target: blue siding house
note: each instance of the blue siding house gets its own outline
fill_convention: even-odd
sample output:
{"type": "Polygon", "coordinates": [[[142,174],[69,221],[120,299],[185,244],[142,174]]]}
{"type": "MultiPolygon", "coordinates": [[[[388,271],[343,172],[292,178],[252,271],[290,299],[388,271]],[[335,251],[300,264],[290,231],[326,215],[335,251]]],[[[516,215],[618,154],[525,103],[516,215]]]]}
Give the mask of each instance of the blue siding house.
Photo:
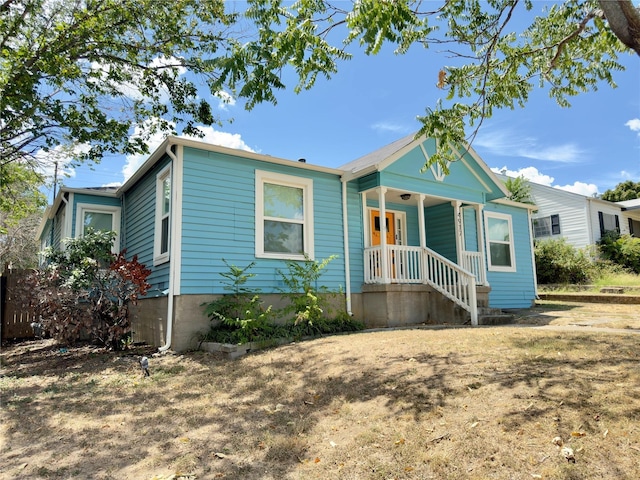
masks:
{"type": "Polygon", "coordinates": [[[428,157],[436,151],[437,140],[411,135],[336,169],[227,148],[185,138],[169,137],[122,187],[97,189],[61,189],[42,222],[39,236],[43,246],[61,244],[63,238],[81,236],[88,226],[117,231],[117,250],[124,248],[151,269],[152,292],[135,308],[134,339],[179,351],[196,346],[198,334],[209,326],[201,305],[224,293],[220,273],[228,271],[224,261],[242,267],[255,262],[249,286],[260,290],[266,303],[279,305],[281,281],[277,270],[286,270],[286,262],[310,258],[319,260],[335,255],[322,276],[322,285],[345,293],[340,306],[370,327],[436,323],[482,323],[482,309],[530,307],[536,294],[531,228],[531,206],[509,201],[503,185],[471,148],[458,152],[461,159],[450,164],[448,176],[437,166],[421,171],[428,157]]]}

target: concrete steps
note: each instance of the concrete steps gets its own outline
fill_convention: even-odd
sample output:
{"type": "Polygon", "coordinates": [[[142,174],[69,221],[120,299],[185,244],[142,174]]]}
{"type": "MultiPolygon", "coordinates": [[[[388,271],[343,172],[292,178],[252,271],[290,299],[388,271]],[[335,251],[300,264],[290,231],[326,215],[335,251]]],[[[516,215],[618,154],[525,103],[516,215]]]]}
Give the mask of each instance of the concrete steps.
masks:
{"type": "Polygon", "coordinates": [[[514,315],[497,308],[483,307],[478,307],[478,325],[503,325],[512,323],[515,317],[514,315]]]}

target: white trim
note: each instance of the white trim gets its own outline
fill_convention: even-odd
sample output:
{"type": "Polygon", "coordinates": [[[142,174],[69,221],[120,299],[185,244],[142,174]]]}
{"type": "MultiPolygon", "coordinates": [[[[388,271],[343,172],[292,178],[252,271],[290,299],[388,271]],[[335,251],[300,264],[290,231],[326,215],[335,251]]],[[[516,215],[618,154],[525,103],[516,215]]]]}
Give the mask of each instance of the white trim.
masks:
{"type": "MultiPolygon", "coordinates": [[[[82,238],[84,231],[84,214],[92,212],[97,213],[112,214],[112,231],[116,232],[116,235],[112,249],[113,253],[118,253],[120,250],[120,238],[121,216],[121,208],[117,206],[99,205],[88,203],[78,203],[76,206],[76,219],[75,238],[82,238]]],[[[65,211],[65,221],[67,215],[65,211]]]]}
{"type": "Polygon", "coordinates": [[[155,190],[154,236],[153,249],[153,265],[156,266],[169,261],[171,249],[171,229],[173,209],[173,194],[175,187],[172,180],[172,165],[170,163],[165,167],[156,175],[155,190]],[[161,252],[163,210],[163,202],[164,198],[163,185],[165,179],[169,178],[170,182],[171,195],[170,199],[169,212],[167,213],[168,223],[167,252],[161,252]]]}
{"type": "Polygon", "coordinates": [[[260,258],[267,258],[293,260],[305,260],[305,255],[314,260],[315,253],[314,244],[314,234],[313,179],[259,170],[255,170],[255,257],[260,258]],[[300,223],[303,227],[303,254],[296,254],[277,252],[264,252],[264,185],[267,183],[301,189],[303,193],[303,217],[302,221],[291,223],[300,223]]]}
{"type": "MultiPolygon", "coordinates": [[[[401,224],[401,231],[402,237],[398,241],[397,234],[395,240],[395,244],[400,246],[407,245],[407,235],[406,212],[398,210],[385,209],[385,213],[394,213],[394,220],[400,220],[401,224]]],[[[366,247],[372,247],[372,242],[371,215],[374,210],[380,212],[380,208],[371,206],[366,206],[366,220],[365,231],[367,236],[366,239],[366,247]]],[[[398,232],[395,224],[394,226],[394,232],[398,232]]],[[[383,228],[381,219],[381,229],[383,228]]],[[[382,236],[382,229],[381,231],[381,238],[382,236]]],[[[385,233],[385,239],[386,237],[386,231],[385,233]]]]}
{"type": "MultiPolygon", "coordinates": [[[[507,214],[488,211],[484,211],[484,223],[486,247],[487,268],[489,271],[504,272],[517,272],[515,253],[512,216],[507,214]],[[507,221],[509,230],[509,243],[508,241],[511,261],[511,266],[493,266],[491,260],[490,246],[492,242],[489,233],[489,225],[488,218],[494,218],[507,221]]],[[[497,243],[506,244],[506,242],[494,242],[497,243]]]]}

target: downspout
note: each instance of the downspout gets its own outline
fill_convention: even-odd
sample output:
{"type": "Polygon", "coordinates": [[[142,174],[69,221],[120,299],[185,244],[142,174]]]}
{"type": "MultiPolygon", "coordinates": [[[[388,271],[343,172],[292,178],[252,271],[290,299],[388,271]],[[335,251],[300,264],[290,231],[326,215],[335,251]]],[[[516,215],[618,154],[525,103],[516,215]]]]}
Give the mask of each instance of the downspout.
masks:
{"type": "MultiPolygon", "coordinates": [[[[159,347],[158,352],[165,352],[171,347],[174,303],[174,292],[175,258],[176,258],[174,250],[175,238],[170,237],[169,276],[168,295],[167,318],[165,341],[165,345],[159,347]]],[[[171,181],[171,201],[170,232],[173,233],[173,227],[175,214],[174,210],[175,206],[175,197],[177,192],[172,178],[171,181]]],[[[173,175],[176,166],[178,162],[177,158],[171,149],[172,145],[170,141],[166,148],[166,153],[171,159],[174,165],[171,171],[173,175]]]]}
{"type": "Polygon", "coordinates": [[[534,290],[535,298],[539,300],[537,280],[537,271],[535,257],[535,249],[533,231],[532,218],[530,209],[527,210],[528,214],[529,231],[530,239],[530,244],[532,261],[534,282],[534,290]]]}
{"type": "Polygon", "coordinates": [[[346,306],[347,313],[350,317],[354,314],[351,309],[351,297],[350,274],[350,266],[349,243],[348,226],[347,193],[347,183],[343,176],[341,177],[342,187],[343,233],[344,250],[345,272],[345,284],[346,306]]]}

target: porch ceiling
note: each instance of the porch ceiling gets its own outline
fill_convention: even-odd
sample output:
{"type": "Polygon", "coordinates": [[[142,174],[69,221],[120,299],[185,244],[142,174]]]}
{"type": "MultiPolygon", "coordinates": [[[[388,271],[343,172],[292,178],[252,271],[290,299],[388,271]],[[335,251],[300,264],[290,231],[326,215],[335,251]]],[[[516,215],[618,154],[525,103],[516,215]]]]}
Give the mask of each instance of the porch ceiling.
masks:
{"type": "MultiPolygon", "coordinates": [[[[386,193],[385,198],[386,203],[395,203],[411,205],[416,205],[419,197],[419,194],[407,191],[393,189],[389,188],[386,193]],[[410,198],[404,200],[401,196],[409,193],[410,198]]],[[[424,203],[426,207],[437,205],[450,202],[450,199],[426,195],[424,203]]],[[[378,193],[376,189],[365,192],[366,201],[378,201],[378,193]]]]}

